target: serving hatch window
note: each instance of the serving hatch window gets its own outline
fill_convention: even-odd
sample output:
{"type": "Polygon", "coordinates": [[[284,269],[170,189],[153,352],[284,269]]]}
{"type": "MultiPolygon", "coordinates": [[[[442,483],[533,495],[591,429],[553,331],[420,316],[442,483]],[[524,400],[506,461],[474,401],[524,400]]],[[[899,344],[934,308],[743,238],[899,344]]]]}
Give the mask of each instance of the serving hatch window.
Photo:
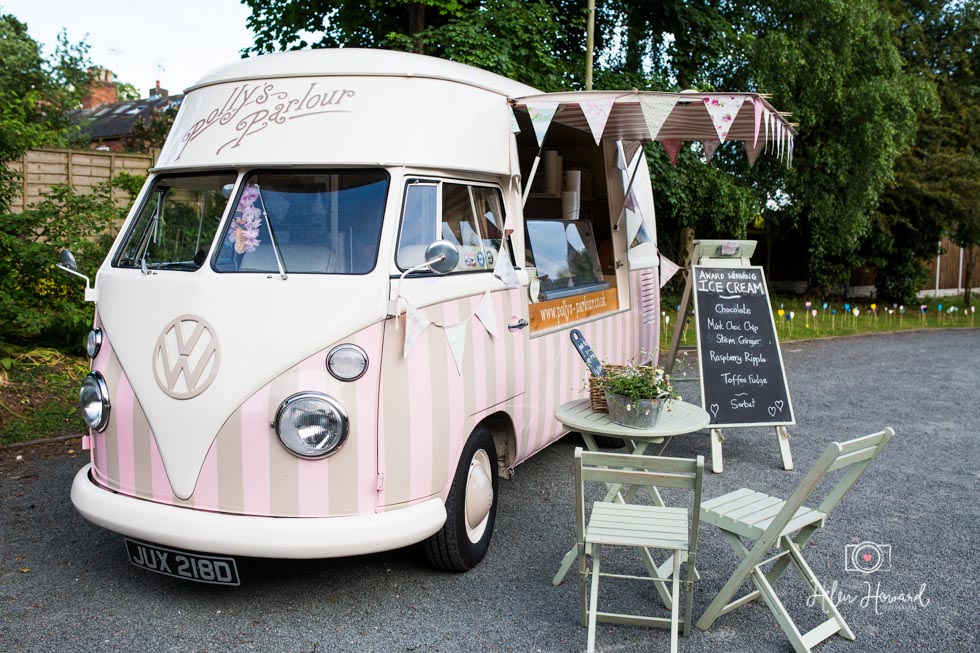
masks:
{"type": "Polygon", "coordinates": [[[504,214],[500,190],[494,187],[436,181],[412,180],[406,188],[396,262],[399,268],[404,270],[423,264],[425,248],[437,239],[447,240],[459,249],[460,256],[456,271],[481,271],[492,270],[501,249],[504,214]]]}
{"type": "Polygon", "coordinates": [[[237,175],[233,172],[185,175],[162,175],[154,179],[152,186],[113,262],[115,267],[163,270],[193,271],[199,269],[206,259],[228,201],[225,189],[232,189],[237,175]]]}
{"type": "Polygon", "coordinates": [[[610,288],[603,276],[591,224],[583,220],[526,220],[529,256],[537,271],[542,301],[610,288]]]}
{"type": "Polygon", "coordinates": [[[246,176],[241,185],[234,209],[223,231],[214,265],[218,272],[278,273],[279,257],[286,273],[365,274],[373,271],[376,262],[389,178],[383,170],[329,171],[254,171],[246,176]]]}

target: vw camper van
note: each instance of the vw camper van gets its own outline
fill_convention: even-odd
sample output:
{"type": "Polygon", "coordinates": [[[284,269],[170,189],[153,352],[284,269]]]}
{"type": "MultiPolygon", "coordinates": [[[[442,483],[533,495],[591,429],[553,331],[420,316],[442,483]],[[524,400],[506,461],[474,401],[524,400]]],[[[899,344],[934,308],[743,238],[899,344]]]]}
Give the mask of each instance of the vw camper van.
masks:
{"type": "MultiPolygon", "coordinates": [[[[641,142],[706,140],[720,136],[707,105],[718,95],[611,92],[548,94],[483,70],[424,56],[382,51],[345,49],[290,52],[246,59],[218,69],[188,90],[165,146],[87,295],[97,306],[88,346],[92,367],[79,392],[91,458],[74,480],[70,499],[87,520],[126,537],[132,562],[149,569],[204,582],[238,583],[233,557],[316,558],[366,554],[423,542],[428,559],[443,570],[466,571],[485,557],[493,531],[499,479],[564,434],[554,409],[583,395],[589,373],[568,338],[577,327],[604,361],[616,363],[658,355],[660,270],[653,197],[641,142]],[[661,107],[659,125],[651,122],[649,107],[661,107]]],[[[741,109],[729,116],[728,138],[773,147],[782,118],[757,94],[733,94],[741,109]]]]}

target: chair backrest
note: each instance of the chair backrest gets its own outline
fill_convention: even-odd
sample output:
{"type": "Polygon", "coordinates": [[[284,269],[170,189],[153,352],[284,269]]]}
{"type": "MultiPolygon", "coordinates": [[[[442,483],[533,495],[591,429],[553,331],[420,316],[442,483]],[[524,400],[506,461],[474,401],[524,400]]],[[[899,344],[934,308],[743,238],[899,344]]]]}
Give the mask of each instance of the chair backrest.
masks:
{"type": "Polygon", "coordinates": [[[887,427],[882,431],[841,443],[831,442],[826,448],[791,496],[760,537],[753,549],[760,547],[764,551],[774,544],[779,536],[807,500],[820,485],[827,474],[846,468],[845,474],[834,486],[816,510],[827,515],[833,510],[888,442],[894,435],[893,429],[887,427]]]}
{"type": "Polygon", "coordinates": [[[585,484],[589,482],[685,489],[694,490],[694,501],[692,510],[691,545],[692,551],[697,538],[699,523],[704,460],[702,456],[693,459],[653,456],[592,452],[588,452],[579,447],[575,451],[576,501],[578,533],[583,533],[585,526],[585,484]]]}

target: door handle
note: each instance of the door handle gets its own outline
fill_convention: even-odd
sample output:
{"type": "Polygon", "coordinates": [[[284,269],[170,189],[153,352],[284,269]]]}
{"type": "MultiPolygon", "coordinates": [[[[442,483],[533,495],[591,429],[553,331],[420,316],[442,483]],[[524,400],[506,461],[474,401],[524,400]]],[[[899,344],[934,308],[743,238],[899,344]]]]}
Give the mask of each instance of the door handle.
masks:
{"type": "Polygon", "coordinates": [[[520,319],[517,323],[509,324],[507,328],[512,331],[521,329],[525,328],[529,326],[529,322],[524,319],[520,319]]]}

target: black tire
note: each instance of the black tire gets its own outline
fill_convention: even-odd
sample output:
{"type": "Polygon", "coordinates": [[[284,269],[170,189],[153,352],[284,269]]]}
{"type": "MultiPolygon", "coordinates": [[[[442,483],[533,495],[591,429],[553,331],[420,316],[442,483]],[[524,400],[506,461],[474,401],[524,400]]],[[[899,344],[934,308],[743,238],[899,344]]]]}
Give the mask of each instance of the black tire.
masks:
{"type": "Polygon", "coordinates": [[[443,528],[423,542],[423,550],[430,565],[441,570],[459,573],[467,571],[477,565],[487,553],[492,535],[498,498],[497,454],[492,437],[487,427],[479,426],[472,433],[463,449],[446,503],[447,518],[443,528]],[[475,530],[480,536],[474,541],[471,535],[475,529],[467,526],[466,493],[470,470],[473,464],[484,466],[489,465],[492,499],[489,511],[475,530]]]}

